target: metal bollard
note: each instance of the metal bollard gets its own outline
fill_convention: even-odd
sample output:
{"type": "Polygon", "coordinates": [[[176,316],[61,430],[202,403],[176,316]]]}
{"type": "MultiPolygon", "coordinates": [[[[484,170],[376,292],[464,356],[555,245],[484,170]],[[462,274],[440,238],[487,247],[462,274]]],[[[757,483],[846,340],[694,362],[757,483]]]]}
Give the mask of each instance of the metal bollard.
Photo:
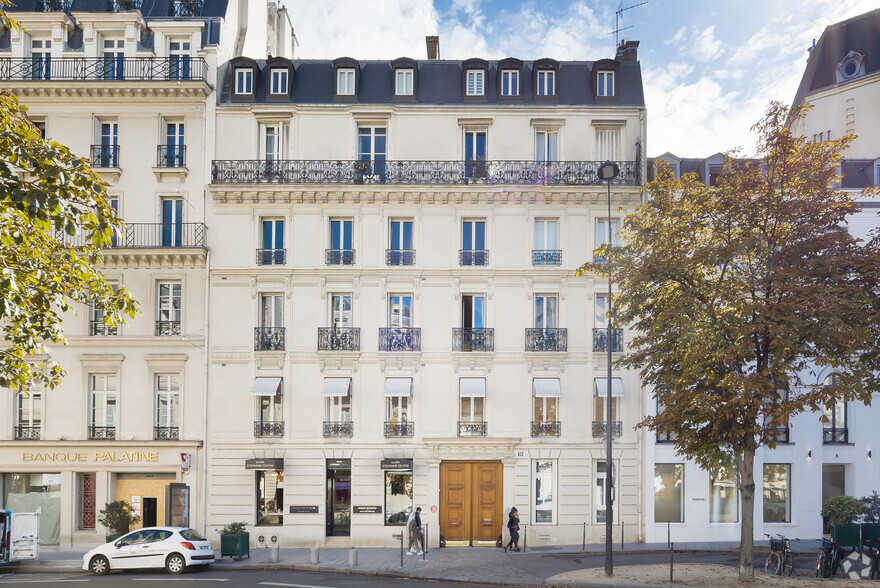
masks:
{"type": "Polygon", "coordinates": [[[358,565],[358,553],[357,549],[350,549],[349,552],[349,566],[353,567],[358,565]]]}
{"type": "Polygon", "coordinates": [[[527,529],[528,525],[523,525],[524,529],[523,534],[523,553],[525,554],[527,551],[527,538],[528,534],[527,529]]]}
{"type": "Polygon", "coordinates": [[[279,546],[271,546],[269,549],[269,563],[275,563],[279,561],[279,546]]]}
{"type": "Polygon", "coordinates": [[[674,543],[670,543],[670,583],[674,582],[673,578],[674,562],[674,543]]]}
{"type": "Polygon", "coordinates": [[[622,518],[620,522],[621,526],[621,550],[624,550],[624,522],[622,518]]]}
{"type": "Polygon", "coordinates": [[[582,551],[586,552],[586,532],[587,524],[588,523],[584,522],[583,527],[583,540],[582,551]]]}
{"type": "Polygon", "coordinates": [[[426,560],[427,548],[427,533],[428,525],[424,523],[423,528],[423,534],[421,538],[422,556],[424,561],[426,560]]]}
{"type": "Polygon", "coordinates": [[[320,559],[319,558],[319,547],[310,547],[310,564],[315,565],[319,564],[320,559]]]}
{"type": "Polygon", "coordinates": [[[404,533],[403,529],[401,529],[400,538],[400,567],[403,568],[404,566],[404,533]]]}

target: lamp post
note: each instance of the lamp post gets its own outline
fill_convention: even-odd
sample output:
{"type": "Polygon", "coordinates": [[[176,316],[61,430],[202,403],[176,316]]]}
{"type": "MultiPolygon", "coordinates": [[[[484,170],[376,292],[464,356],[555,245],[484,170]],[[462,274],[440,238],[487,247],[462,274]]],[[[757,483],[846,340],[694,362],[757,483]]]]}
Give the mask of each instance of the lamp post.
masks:
{"type": "MultiPolygon", "coordinates": [[[[605,575],[609,577],[613,576],[612,538],[613,521],[612,478],[613,466],[612,455],[613,429],[612,410],[612,323],[610,314],[612,309],[612,278],[609,270],[608,277],[607,322],[606,345],[607,356],[606,403],[606,421],[605,425],[606,441],[605,509],[606,515],[605,558],[605,575]]],[[[607,196],[608,216],[606,222],[608,235],[607,240],[608,246],[612,244],[611,219],[611,196],[610,189],[611,181],[619,175],[620,171],[619,165],[612,161],[607,161],[599,167],[597,172],[598,178],[606,183],[607,189],[607,196]]]]}

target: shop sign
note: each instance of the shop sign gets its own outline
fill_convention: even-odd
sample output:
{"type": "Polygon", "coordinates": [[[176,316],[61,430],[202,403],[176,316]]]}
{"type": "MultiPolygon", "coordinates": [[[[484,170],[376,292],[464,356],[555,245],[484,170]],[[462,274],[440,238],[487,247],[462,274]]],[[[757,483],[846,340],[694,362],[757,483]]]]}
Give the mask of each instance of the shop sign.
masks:
{"type": "Polygon", "coordinates": [[[96,451],[92,452],[22,452],[22,462],[27,463],[41,462],[46,463],[74,463],[107,462],[154,463],[159,463],[159,452],[129,451],[96,451]]]}
{"type": "Polygon", "coordinates": [[[181,462],[181,467],[184,472],[189,472],[191,465],[191,454],[180,452],[181,462]]]}
{"type": "Polygon", "coordinates": [[[353,514],[382,514],[382,506],[353,506],[353,514]]]}
{"type": "Polygon", "coordinates": [[[385,459],[381,460],[381,470],[412,470],[413,466],[413,459],[398,459],[385,459]]]}
{"type": "Polygon", "coordinates": [[[327,468],[331,470],[341,469],[342,470],[351,469],[351,459],[332,459],[327,461],[327,468]]]}
{"type": "Polygon", "coordinates": [[[284,460],[281,458],[257,458],[255,459],[247,459],[245,465],[246,469],[251,470],[273,470],[284,471],[284,460]]]}
{"type": "Polygon", "coordinates": [[[301,505],[291,505],[289,508],[289,514],[316,514],[320,511],[318,506],[301,505]]]}

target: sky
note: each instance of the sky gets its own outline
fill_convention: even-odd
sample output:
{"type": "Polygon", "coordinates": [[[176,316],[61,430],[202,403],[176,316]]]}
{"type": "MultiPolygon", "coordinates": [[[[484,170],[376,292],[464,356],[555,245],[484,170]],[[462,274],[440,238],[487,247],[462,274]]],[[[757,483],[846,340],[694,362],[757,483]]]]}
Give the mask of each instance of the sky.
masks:
{"type": "Polygon", "coordinates": [[[595,60],[615,57],[616,10],[624,7],[619,23],[621,39],[640,40],[638,54],[641,64],[648,117],[648,156],[670,152],[681,157],[703,157],[741,147],[745,156],[754,150],[754,137],[750,130],[773,99],[790,105],[804,70],[809,48],[826,26],[880,7],[878,0],[650,0],[617,1],[613,0],[277,0],[287,7],[298,39],[298,59],[333,59],[344,55],[360,59],[426,58],[425,35],[439,35],[441,59],[518,57],[524,61],[547,56],[559,60],[595,60]]]}

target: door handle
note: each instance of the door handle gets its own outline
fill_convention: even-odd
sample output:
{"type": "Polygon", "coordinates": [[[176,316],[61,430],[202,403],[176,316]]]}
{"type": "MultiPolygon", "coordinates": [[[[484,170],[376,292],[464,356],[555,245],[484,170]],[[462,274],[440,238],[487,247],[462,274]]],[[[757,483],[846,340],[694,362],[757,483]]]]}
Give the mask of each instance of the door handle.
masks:
{"type": "Polygon", "coordinates": [[[491,522],[489,523],[493,522],[493,519],[491,518],[484,518],[483,521],[486,522],[491,522]]]}

